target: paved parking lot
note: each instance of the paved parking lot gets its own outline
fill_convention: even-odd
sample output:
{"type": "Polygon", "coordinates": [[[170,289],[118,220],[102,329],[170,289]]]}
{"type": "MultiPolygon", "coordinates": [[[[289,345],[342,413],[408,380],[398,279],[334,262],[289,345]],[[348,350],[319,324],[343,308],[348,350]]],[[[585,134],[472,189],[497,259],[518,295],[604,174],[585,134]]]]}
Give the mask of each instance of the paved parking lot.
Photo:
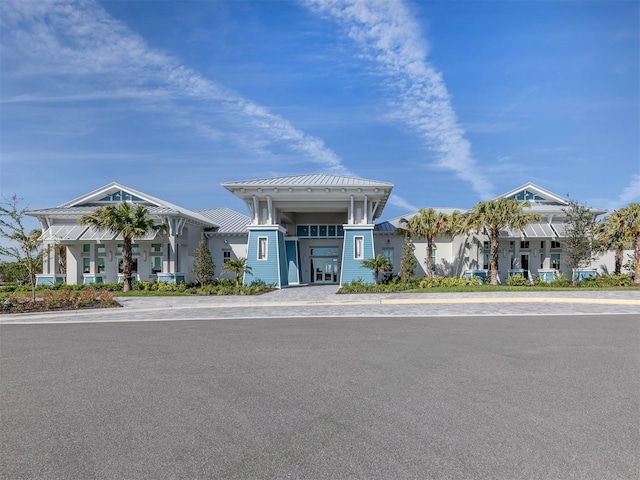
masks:
{"type": "Polygon", "coordinates": [[[398,297],[334,296],[330,291],[297,289],[250,298],[220,299],[224,307],[207,299],[134,299],[115,315],[96,310],[86,315],[16,316],[30,321],[24,324],[11,320],[0,326],[0,403],[2,411],[2,455],[0,478],[131,479],[162,478],[297,478],[302,479],[375,478],[578,478],[637,479],[640,472],[640,324],[633,299],[624,291],[595,298],[581,295],[561,301],[506,296],[488,304],[486,298],[463,299],[398,297]],[[261,318],[226,317],[248,312],[261,318]],[[504,309],[519,308],[516,316],[505,314],[504,309]],[[278,317],[277,309],[286,309],[287,316],[278,317]],[[326,310],[333,314],[310,317],[326,310]],[[125,313],[126,323],[115,322],[125,313]],[[388,307],[396,313],[383,316],[388,307]]]}
{"type": "Polygon", "coordinates": [[[336,294],[338,287],[334,285],[322,286],[302,286],[278,290],[257,296],[159,297],[122,297],[118,299],[125,309],[96,310],[37,314],[0,315],[0,324],[63,322],[93,322],[183,320],[222,318],[270,318],[328,316],[420,316],[513,315],[530,314],[537,315],[576,314],[638,314],[640,310],[640,291],[619,291],[531,292],[402,294],[336,294]]]}

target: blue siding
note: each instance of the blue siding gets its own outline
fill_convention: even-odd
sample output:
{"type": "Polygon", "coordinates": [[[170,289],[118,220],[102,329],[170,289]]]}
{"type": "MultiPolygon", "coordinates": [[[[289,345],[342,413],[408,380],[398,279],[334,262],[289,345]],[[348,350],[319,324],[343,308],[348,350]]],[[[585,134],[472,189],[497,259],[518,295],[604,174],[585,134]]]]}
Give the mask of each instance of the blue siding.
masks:
{"type": "Polygon", "coordinates": [[[362,260],[358,260],[354,259],[354,237],[358,236],[362,236],[364,240],[364,256],[363,260],[374,258],[373,235],[373,228],[365,228],[361,229],[344,229],[344,238],[342,264],[340,285],[361,279],[366,283],[370,284],[374,284],[374,275],[372,270],[362,267],[362,260]]]}
{"type": "Polygon", "coordinates": [[[251,274],[245,275],[244,284],[247,285],[255,281],[261,281],[267,284],[273,284],[280,286],[279,276],[280,270],[278,263],[278,231],[273,230],[251,230],[249,234],[247,254],[247,264],[251,269],[251,274]],[[267,237],[267,260],[258,260],[257,258],[259,237],[267,237]]]}
{"type": "Polygon", "coordinates": [[[300,283],[299,263],[298,250],[297,246],[297,242],[293,241],[285,241],[286,247],[287,270],[288,274],[287,276],[289,284],[294,283],[300,283]]]}
{"type": "Polygon", "coordinates": [[[277,234],[278,246],[277,257],[279,265],[279,277],[281,282],[280,287],[288,286],[289,282],[288,280],[287,265],[287,258],[285,244],[284,236],[284,232],[278,230],[277,234]]]}

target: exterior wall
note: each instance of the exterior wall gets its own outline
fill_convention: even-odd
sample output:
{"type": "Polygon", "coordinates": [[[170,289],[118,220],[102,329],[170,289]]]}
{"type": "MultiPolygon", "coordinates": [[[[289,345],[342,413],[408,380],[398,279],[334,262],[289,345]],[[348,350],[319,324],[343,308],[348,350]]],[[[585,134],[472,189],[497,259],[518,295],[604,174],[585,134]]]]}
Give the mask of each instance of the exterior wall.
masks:
{"type": "Polygon", "coordinates": [[[341,267],[340,280],[340,285],[361,279],[367,283],[374,283],[374,275],[372,270],[362,267],[363,260],[374,258],[373,225],[361,225],[357,226],[351,225],[344,225],[344,238],[341,267]],[[364,241],[363,248],[363,259],[354,259],[354,238],[362,235],[364,241]]]}
{"type": "Polygon", "coordinates": [[[222,273],[225,260],[224,252],[229,252],[229,259],[247,258],[248,235],[237,235],[233,236],[215,235],[208,239],[208,246],[212,256],[215,266],[215,278],[234,279],[233,273],[222,273]]]}
{"type": "Polygon", "coordinates": [[[247,264],[251,269],[251,274],[246,274],[243,283],[245,286],[255,281],[261,281],[267,284],[273,284],[279,287],[288,285],[286,279],[282,280],[282,267],[280,261],[281,253],[284,261],[284,246],[283,233],[278,226],[255,226],[249,228],[249,232],[247,252],[247,264]],[[260,238],[267,238],[267,250],[266,259],[258,259],[258,249],[260,238]]]}

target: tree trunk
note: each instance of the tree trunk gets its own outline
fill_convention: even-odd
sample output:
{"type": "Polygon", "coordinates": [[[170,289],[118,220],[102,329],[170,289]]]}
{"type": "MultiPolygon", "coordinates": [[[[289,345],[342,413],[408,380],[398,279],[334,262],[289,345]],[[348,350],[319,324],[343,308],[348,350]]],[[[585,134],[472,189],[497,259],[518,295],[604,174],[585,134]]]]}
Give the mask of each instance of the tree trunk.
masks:
{"type": "Polygon", "coordinates": [[[427,256],[428,254],[427,263],[427,277],[429,278],[433,277],[433,267],[432,263],[433,251],[433,238],[431,237],[427,237],[427,256]]]}
{"type": "Polygon", "coordinates": [[[123,248],[122,252],[123,260],[123,270],[124,282],[123,291],[127,292],[132,290],[132,239],[129,237],[125,237],[123,241],[123,248]]]}
{"type": "Polygon", "coordinates": [[[623,249],[617,248],[615,254],[615,260],[614,275],[620,275],[623,261],[624,253],[623,249]]]}
{"type": "Polygon", "coordinates": [[[634,285],[640,285],[640,235],[637,235],[635,239],[635,246],[634,250],[635,262],[635,266],[634,285]]]}
{"type": "Polygon", "coordinates": [[[490,285],[498,285],[498,241],[499,231],[491,232],[490,245],[490,278],[491,276],[490,285]]]}

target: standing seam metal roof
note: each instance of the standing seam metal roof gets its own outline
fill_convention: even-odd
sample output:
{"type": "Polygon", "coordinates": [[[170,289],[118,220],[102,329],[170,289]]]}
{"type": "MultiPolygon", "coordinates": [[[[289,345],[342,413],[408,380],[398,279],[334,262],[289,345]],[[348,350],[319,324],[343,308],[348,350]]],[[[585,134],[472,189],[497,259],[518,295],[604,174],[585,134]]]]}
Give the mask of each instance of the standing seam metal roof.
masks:
{"type": "Polygon", "coordinates": [[[310,174],[303,175],[269,178],[223,183],[224,187],[243,186],[306,186],[361,186],[384,187],[393,187],[393,184],[390,183],[352,177],[323,174],[310,174]]]}

